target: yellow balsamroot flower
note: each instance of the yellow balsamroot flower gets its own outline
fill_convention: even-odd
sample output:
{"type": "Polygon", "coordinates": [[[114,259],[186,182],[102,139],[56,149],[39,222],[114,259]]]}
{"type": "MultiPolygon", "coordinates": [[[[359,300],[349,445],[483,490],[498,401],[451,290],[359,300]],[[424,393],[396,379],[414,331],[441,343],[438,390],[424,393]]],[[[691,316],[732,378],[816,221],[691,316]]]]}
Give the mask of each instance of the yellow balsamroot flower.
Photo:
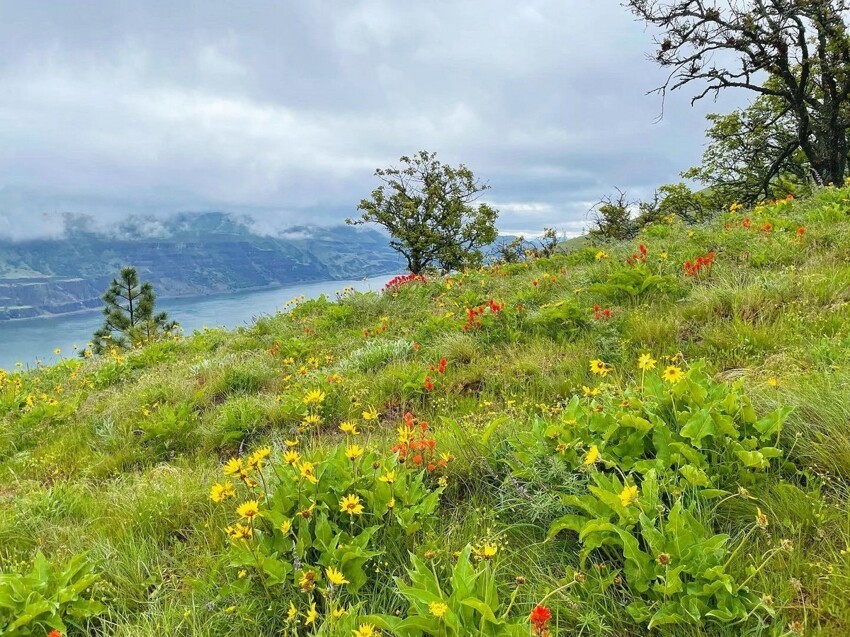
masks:
{"type": "Polygon", "coordinates": [[[211,487],[210,496],[211,499],[216,502],[221,502],[236,495],[234,487],[232,483],[228,481],[222,484],[216,483],[211,487]]]}
{"type": "Polygon", "coordinates": [[[600,458],[600,453],[597,445],[592,445],[585,456],[583,463],[584,467],[588,467],[594,464],[600,458]]]}
{"type": "Polygon", "coordinates": [[[234,475],[239,473],[243,468],[243,464],[241,458],[232,458],[224,465],[223,469],[224,475],[234,475]]]}
{"type": "Polygon", "coordinates": [[[653,359],[650,353],[644,353],[639,357],[638,362],[638,368],[643,371],[648,371],[654,369],[658,360],[653,359]]]}
{"type": "Polygon", "coordinates": [[[354,461],[361,457],[364,453],[364,449],[360,446],[355,444],[347,447],[345,452],[346,456],[350,461],[354,461]]]}
{"type": "Polygon", "coordinates": [[[297,610],[292,601],[290,601],[289,610],[288,608],[287,615],[287,621],[292,621],[297,615],[297,610]]]}
{"type": "Polygon", "coordinates": [[[236,510],[237,515],[241,518],[251,520],[259,514],[259,502],[255,500],[247,501],[238,506],[236,510]]]}
{"type": "Polygon", "coordinates": [[[435,601],[430,603],[428,607],[430,612],[434,617],[441,618],[446,614],[448,610],[448,606],[442,602],[437,602],[435,601]]]}
{"type": "Polygon", "coordinates": [[[309,414],[302,420],[302,424],[306,426],[313,426],[321,424],[321,419],[319,415],[315,414],[309,414]]]}
{"type": "Polygon", "coordinates": [[[340,431],[346,434],[351,435],[358,435],[360,433],[355,424],[349,421],[343,421],[339,426],[340,431]]]}
{"type": "Polygon", "coordinates": [[[325,570],[326,576],[330,583],[336,586],[341,586],[350,583],[349,580],[347,580],[342,572],[331,567],[327,567],[325,570]]]}
{"type": "Polygon", "coordinates": [[[766,379],[766,384],[771,387],[776,387],[779,385],[779,381],[774,377],[773,377],[766,379]]]}
{"type": "Polygon", "coordinates": [[[590,361],[590,370],[592,374],[598,375],[602,377],[606,377],[610,373],[611,369],[606,363],[599,359],[595,359],[590,361]]]}
{"type": "Polygon", "coordinates": [[[601,391],[597,388],[591,388],[587,386],[583,386],[582,389],[585,397],[593,397],[597,396],[601,391]]]}
{"type": "Polygon", "coordinates": [[[757,513],[755,517],[756,525],[763,529],[767,529],[769,523],[768,518],[758,507],[757,509],[757,513]]]}
{"type": "Polygon", "coordinates": [[[292,528],[292,521],[286,518],[281,524],[279,528],[281,532],[285,535],[289,534],[292,528]]]}
{"type": "Polygon", "coordinates": [[[253,538],[253,529],[249,526],[242,525],[237,523],[235,526],[228,526],[225,530],[229,537],[234,541],[253,538]]]}
{"type": "Polygon", "coordinates": [[[288,465],[293,466],[299,462],[300,458],[299,454],[293,449],[288,449],[283,455],[283,459],[288,465]]]}
{"type": "Polygon", "coordinates": [[[396,474],[395,470],[390,470],[392,471],[387,471],[387,473],[379,477],[379,481],[390,484],[394,484],[396,480],[396,474]]]}
{"type": "Polygon", "coordinates": [[[316,609],[316,605],[314,601],[311,605],[306,615],[304,623],[305,627],[315,623],[318,617],[318,613],[316,609]]]}
{"type": "Polygon", "coordinates": [[[351,516],[358,515],[362,515],[363,509],[359,496],[351,494],[344,497],[340,502],[340,512],[347,513],[351,516]]]}
{"type": "Polygon", "coordinates": [[[672,365],[667,366],[662,374],[662,378],[666,381],[672,384],[678,382],[682,378],[684,374],[680,368],[672,365]]]}
{"type": "Polygon", "coordinates": [[[315,484],[317,483],[317,479],[315,473],[315,467],[314,463],[305,461],[300,463],[298,467],[302,478],[307,479],[310,483],[315,484]]]}
{"type": "Polygon", "coordinates": [[[308,570],[303,573],[301,578],[299,582],[299,586],[304,592],[308,592],[313,590],[314,586],[315,574],[312,570],[308,570]]]}
{"type": "Polygon", "coordinates": [[[378,633],[375,628],[372,624],[361,624],[358,628],[353,631],[353,637],[377,637],[378,633]]]}
{"type": "Polygon", "coordinates": [[[320,404],[325,400],[326,396],[325,392],[319,389],[315,389],[307,392],[307,393],[303,399],[304,404],[320,404]]]}
{"type": "Polygon", "coordinates": [[[480,548],[473,548],[473,552],[479,559],[489,560],[494,558],[498,552],[498,547],[493,544],[485,544],[480,548]]]}
{"type": "Polygon", "coordinates": [[[638,490],[637,486],[632,485],[628,485],[620,492],[619,496],[621,504],[625,507],[637,501],[638,497],[638,490]]]}
{"type": "Polygon", "coordinates": [[[397,435],[397,441],[403,444],[407,444],[414,440],[415,436],[415,432],[413,430],[403,426],[401,426],[396,429],[397,435]]]}
{"type": "Polygon", "coordinates": [[[286,439],[285,441],[284,439],[284,444],[289,448],[291,448],[296,447],[299,443],[300,442],[296,439],[286,439]]]}
{"type": "Polygon", "coordinates": [[[601,260],[608,258],[608,254],[602,250],[600,250],[596,252],[595,257],[596,261],[601,260]]]}
{"type": "Polygon", "coordinates": [[[363,420],[368,422],[378,419],[378,413],[375,409],[370,407],[367,411],[362,411],[362,416],[363,420]]]}

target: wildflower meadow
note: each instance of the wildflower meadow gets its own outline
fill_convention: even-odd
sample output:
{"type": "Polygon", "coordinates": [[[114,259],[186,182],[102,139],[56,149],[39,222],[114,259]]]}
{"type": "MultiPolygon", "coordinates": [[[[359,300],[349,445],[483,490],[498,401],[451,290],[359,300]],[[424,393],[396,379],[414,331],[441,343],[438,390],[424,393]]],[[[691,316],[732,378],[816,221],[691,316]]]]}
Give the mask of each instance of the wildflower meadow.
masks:
{"type": "Polygon", "coordinates": [[[335,298],[299,299],[247,328],[168,332],[145,346],[59,359],[54,365],[0,370],[0,636],[316,635],[433,637],[581,635],[842,636],[850,631],[850,188],[830,188],[749,208],[736,205],[701,224],[688,225],[673,214],[645,227],[635,240],[564,244],[552,255],[438,276],[399,276],[378,293],[340,292],[335,298]]]}

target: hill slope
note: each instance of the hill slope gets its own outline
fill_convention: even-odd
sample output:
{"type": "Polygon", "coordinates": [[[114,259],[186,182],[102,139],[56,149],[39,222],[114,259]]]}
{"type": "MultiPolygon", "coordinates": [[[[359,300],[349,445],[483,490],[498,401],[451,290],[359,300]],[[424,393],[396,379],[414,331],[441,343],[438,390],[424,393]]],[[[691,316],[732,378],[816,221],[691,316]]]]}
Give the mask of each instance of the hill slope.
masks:
{"type": "Polygon", "coordinates": [[[82,217],[71,217],[66,222],[66,236],[62,241],[47,239],[13,242],[0,240],[0,320],[59,314],[102,307],[101,295],[121,267],[130,263],[137,268],[145,281],[150,279],[161,298],[219,293],[308,282],[365,277],[399,270],[403,266],[400,257],[388,247],[385,235],[375,231],[347,227],[293,227],[273,235],[258,234],[250,221],[221,213],[178,214],[165,219],[133,218],[112,229],[96,229],[82,217]]]}
{"type": "Polygon", "coordinates": [[[584,248],[525,264],[483,269],[444,279],[406,282],[383,294],[342,294],[338,303],[313,300],[234,332],[209,331],[92,361],[69,360],[31,374],[9,371],[0,381],[0,571],[23,574],[40,551],[47,557],[30,578],[7,574],[0,587],[0,633],[44,635],[53,626],[70,635],[446,634],[721,635],[850,634],[850,408],[846,400],[850,378],[850,190],[825,189],[809,200],[780,202],[690,228],[674,221],[647,228],[637,242],[584,248]]]}

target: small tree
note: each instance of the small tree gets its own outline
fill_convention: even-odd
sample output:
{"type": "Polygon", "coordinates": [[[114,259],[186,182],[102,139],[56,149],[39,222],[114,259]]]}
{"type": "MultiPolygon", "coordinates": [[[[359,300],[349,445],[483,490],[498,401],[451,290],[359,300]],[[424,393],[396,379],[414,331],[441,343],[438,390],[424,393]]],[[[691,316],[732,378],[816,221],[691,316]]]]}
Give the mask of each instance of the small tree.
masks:
{"type": "Polygon", "coordinates": [[[168,320],[166,312],[154,313],[155,305],[155,294],[149,281],[141,284],[136,269],[128,266],[121,269],[119,278],[113,280],[102,298],[105,304],[103,311],[105,318],[104,325],[93,334],[92,348],[94,353],[100,353],[112,346],[126,348],[133,344],[147,341],[176,327],[178,323],[168,320]]]}
{"type": "Polygon", "coordinates": [[[346,221],[352,225],[376,223],[388,230],[392,238],[389,245],[404,256],[412,273],[419,274],[429,267],[438,267],[448,271],[479,264],[483,258],[480,248],[494,242],[497,237],[495,222],[499,212],[485,203],[475,203],[482,192],[490,187],[474,177],[471,170],[462,164],[456,168],[441,164],[434,153],[421,151],[412,157],[400,157],[401,166],[375,170],[375,175],[384,183],[373,191],[371,199],[362,200],[357,209],[363,211],[362,218],[346,221]]]}

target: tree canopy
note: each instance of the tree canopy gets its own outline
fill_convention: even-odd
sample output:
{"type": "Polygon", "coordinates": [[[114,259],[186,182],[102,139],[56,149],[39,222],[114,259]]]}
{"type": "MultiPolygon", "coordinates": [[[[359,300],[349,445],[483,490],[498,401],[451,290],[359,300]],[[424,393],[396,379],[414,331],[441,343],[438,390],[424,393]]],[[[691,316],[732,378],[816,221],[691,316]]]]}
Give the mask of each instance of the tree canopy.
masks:
{"type": "MultiPolygon", "coordinates": [[[[770,120],[779,125],[782,134],[772,137],[763,150],[771,152],[764,176],[775,173],[774,164],[782,164],[800,149],[806,160],[808,173],[819,183],[843,183],[848,167],[847,131],[850,126],[850,39],[846,30],[850,0],[629,0],[625,3],[640,19],[662,31],[655,41],[658,48],[656,58],[661,67],[670,70],[667,79],[657,90],[663,93],[693,85],[696,89],[692,102],[727,89],[744,89],[769,100],[770,120]]],[[[765,112],[746,114],[762,118],[765,112]]]]}
{"type": "Polygon", "coordinates": [[[497,234],[495,222],[499,212],[487,204],[476,201],[490,187],[475,177],[472,171],[462,164],[456,167],[443,164],[436,159],[436,153],[421,151],[412,157],[404,156],[399,159],[401,166],[375,170],[375,174],[383,183],[374,190],[370,199],[362,199],[357,209],[363,212],[361,219],[347,219],[348,224],[378,223],[391,234],[390,246],[404,256],[411,272],[418,274],[431,267],[437,267],[449,271],[480,263],[483,257],[481,248],[495,241],[497,234]]]}

